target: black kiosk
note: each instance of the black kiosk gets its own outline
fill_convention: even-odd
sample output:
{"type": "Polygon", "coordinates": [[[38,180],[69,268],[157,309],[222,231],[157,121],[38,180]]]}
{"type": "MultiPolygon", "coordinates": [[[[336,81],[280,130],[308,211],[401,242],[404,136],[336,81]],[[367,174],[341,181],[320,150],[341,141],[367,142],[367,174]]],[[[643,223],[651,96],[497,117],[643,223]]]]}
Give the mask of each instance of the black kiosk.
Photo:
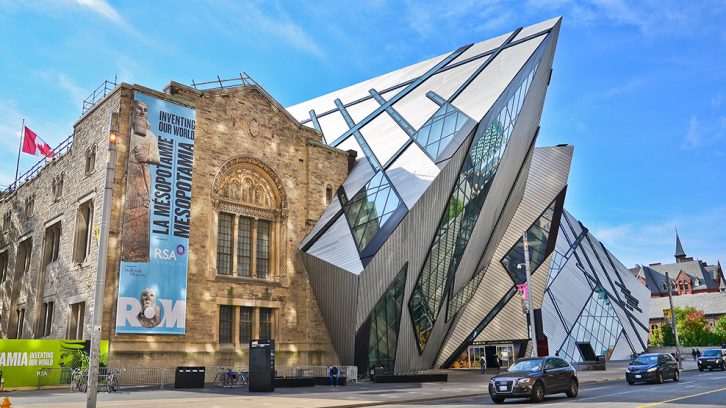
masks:
{"type": "Polygon", "coordinates": [[[274,340],[251,340],[249,350],[249,392],[274,392],[275,362],[275,345],[274,340]]]}

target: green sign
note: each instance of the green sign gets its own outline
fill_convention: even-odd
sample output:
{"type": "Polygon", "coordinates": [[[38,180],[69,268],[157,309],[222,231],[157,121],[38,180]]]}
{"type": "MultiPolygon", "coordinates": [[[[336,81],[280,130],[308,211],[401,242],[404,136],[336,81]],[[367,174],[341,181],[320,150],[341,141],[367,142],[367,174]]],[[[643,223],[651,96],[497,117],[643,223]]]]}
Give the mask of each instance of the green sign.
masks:
{"type": "MultiPolygon", "coordinates": [[[[55,385],[69,383],[72,371],[77,368],[87,369],[90,351],[90,341],[82,340],[24,340],[2,339],[0,343],[0,368],[6,389],[25,387],[36,387],[44,385],[55,385]]],[[[108,341],[104,339],[101,343],[101,367],[108,364],[108,341]]]]}

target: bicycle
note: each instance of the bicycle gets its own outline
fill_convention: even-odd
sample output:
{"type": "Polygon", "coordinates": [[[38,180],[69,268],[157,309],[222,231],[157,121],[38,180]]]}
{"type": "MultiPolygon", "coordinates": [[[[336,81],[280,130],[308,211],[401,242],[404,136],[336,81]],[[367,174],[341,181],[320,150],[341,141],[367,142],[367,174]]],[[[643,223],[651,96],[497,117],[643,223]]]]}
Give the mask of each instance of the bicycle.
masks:
{"type": "Polygon", "coordinates": [[[217,372],[216,374],[213,382],[213,386],[224,386],[225,381],[227,369],[223,367],[217,367],[217,372]]]}
{"type": "Polygon", "coordinates": [[[87,389],[87,383],[88,373],[80,368],[75,368],[71,374],[70,391],[72,392],[77,391],[86,393],[87,389]]]}
{"type": "Polygon", "coordinates": [[[108,393],[117,392],[119,389],[119,376],[127,370],[125,369],[115,369],[107,376],[106,383],[106,389],[108,393]]]}

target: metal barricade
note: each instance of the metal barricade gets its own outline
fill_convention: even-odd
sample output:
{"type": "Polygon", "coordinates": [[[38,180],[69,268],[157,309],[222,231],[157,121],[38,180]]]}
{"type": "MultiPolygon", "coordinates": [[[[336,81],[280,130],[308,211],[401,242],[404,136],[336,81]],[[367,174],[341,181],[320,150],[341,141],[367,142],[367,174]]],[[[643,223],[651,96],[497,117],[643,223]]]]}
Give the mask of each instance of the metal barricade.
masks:
{"type": "Polygon", "coordinates": [[[348,382],[350,382],[355,381],[357,384],[358,376],[358,367],[356,366],[339,366],[340,373],[346,377],[348,382]]]}
{"type": "MultiPolygon", "coordinates": [[[[141,368],[135,367],[133,368],[125,368],[125,371],[119,374],[118,378],[120,386],[154,386],[158,385],[161,390],[167,384],[173,383],[173,379],[174,369],[169,367],[157,368],[141,368]]],[[[104,380],[105,378],[106,371],[104,368],[104,380]]],[[[123,367],[115,367],[111,369],[121,368],[123,367]]]]}

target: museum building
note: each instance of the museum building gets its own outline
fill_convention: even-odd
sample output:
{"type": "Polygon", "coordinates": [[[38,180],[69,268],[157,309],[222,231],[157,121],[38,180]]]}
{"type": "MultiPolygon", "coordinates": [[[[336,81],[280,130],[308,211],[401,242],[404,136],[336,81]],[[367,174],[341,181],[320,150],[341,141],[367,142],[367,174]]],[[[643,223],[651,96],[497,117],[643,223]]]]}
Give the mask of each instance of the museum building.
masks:
{"type": "Polygon", "coordinates": [[[4,338],[90,338],[99,243],[103,238],[101,209],[106,174],[114,174],[102,338],[110,340],[110,361],[117,366],[246,365],[250,339],[275,339],[277,365],[357,365],[361,375],[378,366],[391,373],[438,367],[474,367],[483,354],[490,364],[498,357],[505,366],[524,355],[561,353],[572,361],[643,351],[649,297],[645,288],[564,209],[573,146],[535,147],[561,21],[556,18],[447,53],[285,109],[251,79],[189,86],[171,82],[161,93],[138,85],[121,84],[78,119],[70,142],[40,170],[27,175],[1,198],[0,271],[0,335],[4,338]],[[577,297],[567,294],[570,280],[581,282],[577,297]],[[534,322],[527,316],[525,296],[532,299],[534,322]],[[523,266],[528,258],[532,278],[528,286],[523,266]]]}

